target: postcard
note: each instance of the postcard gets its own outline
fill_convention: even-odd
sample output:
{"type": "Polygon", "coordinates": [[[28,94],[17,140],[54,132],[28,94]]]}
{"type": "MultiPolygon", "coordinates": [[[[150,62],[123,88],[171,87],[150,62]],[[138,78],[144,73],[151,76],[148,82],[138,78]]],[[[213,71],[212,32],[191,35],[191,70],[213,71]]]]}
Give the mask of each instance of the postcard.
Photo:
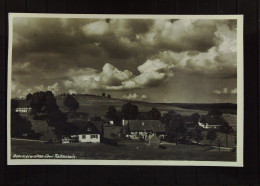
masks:
{"type": "Polygon", "coordinates": [[[106,15],[84,14],[53,14],[9,13],[8,79],[7,118],[7,152],[8,165],[114,165],[181,166],[220,166],[239,167],[243,166],[243,117],[244,112],[243,93],[243,15],[106,15]]]}

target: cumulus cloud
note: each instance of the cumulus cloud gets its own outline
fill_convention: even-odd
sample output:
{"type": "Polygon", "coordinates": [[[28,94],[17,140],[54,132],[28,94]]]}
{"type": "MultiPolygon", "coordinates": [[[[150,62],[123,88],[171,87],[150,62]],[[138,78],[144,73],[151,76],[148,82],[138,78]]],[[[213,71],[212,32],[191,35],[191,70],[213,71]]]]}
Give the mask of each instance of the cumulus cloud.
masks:
{"type": "Polygon", "coordinates": [[[96,71],[98,70],[88,68],[79,70],[70,70],[68,74],[71,76],[71,80],[66,80],[62,83],[68,88],[71,88],[84,90],[93,90],[97,89],[112,90],[124,90],[158,86],[164,81],[173,76],[173,72],[174,64],[168,64],[158,59],[153,60],[148,60],[137,68],[140,74],[135,75],[131,72],[127,70],[120,70],[112,65],[108,63],[104,65],[101,72],[96,71]]]}
{"type": "Polygon", "coordinates": [[[138,71],[140,72],[140,75],[136,76],[134,80],[136,82],[141,86],[154,86],[158,85],[163,81],[168,79],[168,78],[173,76],[173,71],[174,65],[172,64],[168,64],[164,62],[159,59],[155,59],[153,60],[148,60],[143,64],[138,67],[138,71]]]}
{"type": "Polygon", "coordinates": [[[106,85],[111,86],[115,86],[120,85],[122,81],[128,80],[133,74],[133,73],[127,70],[121,71],[112,65],[108,63],[107,63],[103,66],[102,71],[100,74],[100,83],[106,85]]]}
{"type": "Polygon", "coordinates": [[[123,97],[124,99],[133,100],[143,100],[147,99],[147,96],[145,95],[140,96],[135,93],[131,93],[128,95],[124,95],[123,97]]]}
{"type": "Polygon", "coordinates": [[[47,87],[47,90],[52,91],[53,94],[55,95],[59,93],[60,93],[60,88],[57,82],[56,83],[52,85],[47,87]]]}
{"type": "MultiPolygon", "coordinates": [[[[61,92],[76,92],[85,93],[91,90],[100,90],[123,91],[133,89],[143,89],[151,87],[161,87],[170,79],[174,81],[174,76],[179,72],[187,76],[194,74],[207,78],[236,78],[237,52],[237,45],[236,20],[206,20],[184,19],[174,20],[160,19],[156,20],[128,19],[77,19],[15,18],[13,43],[12,80],[14,95],[25,95],[28,91],[51,90],[57,94],[61,92]]],[[[214,94],[223,94],[223,90],[216,90],[214,94]]]]}
{"type": "Polygon", "coordinates": [[[109,28],[108,24],[105,20],[103,21],[97,21],[87,24],[82,28],[84,33],[88,35],[102,35],[106,33],[107,31],[108,33],[109,28]]]}

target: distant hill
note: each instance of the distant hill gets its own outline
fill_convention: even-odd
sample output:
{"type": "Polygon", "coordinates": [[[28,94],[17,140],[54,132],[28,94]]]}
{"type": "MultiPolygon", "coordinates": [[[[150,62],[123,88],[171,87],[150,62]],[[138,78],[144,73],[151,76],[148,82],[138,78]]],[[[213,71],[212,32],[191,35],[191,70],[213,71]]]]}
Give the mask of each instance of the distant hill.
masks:
{"type": "MultiPolygon", "coordinates": [[[[130,102],[138,106],[140,112],[147,112],[151,110],[151,108],[155,107],[156,108],[162,113],[168,112],[169,110],[173,110],[182,115],[190,115],[196,112],[200,114],[204,114],[208,113],[205,110],[195,109],[180,108],[180,107],[170,104],[160,103],[151,103],[140,101],[133,101],[115,98],[110,98],[99,96],[74,95],[76,96],[73,96],[77,99],[80,104],[79,112],[85,112],[91,115],[92,116],[96,115],[99,116],[104,117],[110,105],[111,106],[115,106],[117,110],[120,110],[123,104],[130,102]]],[[[63,100],[64,99],[57,95],[56,100],[57,98],[57,103],[61,110],[66,111],[68,111],[68,107],[67,109],[63,104],[63,100]]]]}
{"type": "Polygon", "coordinates": [[[181,108],[188,109],[201,110],[208,111],[212,109],[217,109],[221,111],[222,113],[227,114],[232,114],[236,115],[237,105],[238,104],[226,103],[207,103],[203,104],[199,103],[166,103],[166,105],[170,105],[181,108]]]}

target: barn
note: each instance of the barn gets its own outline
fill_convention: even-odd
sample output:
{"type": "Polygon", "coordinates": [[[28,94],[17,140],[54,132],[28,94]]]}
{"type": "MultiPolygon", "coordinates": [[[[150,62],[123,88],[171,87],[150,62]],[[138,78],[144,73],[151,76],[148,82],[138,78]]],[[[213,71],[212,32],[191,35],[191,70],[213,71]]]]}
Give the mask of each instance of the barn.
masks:
{"type": "Polygon", "coordinates": [[[163,124],[158,120],[124,120],[126,127],[126,133],[128,134],[125,136],[131,138],[129,139],[138,140],[143,140],[148,141],[148,137],[153,134],[157,134],[155,135],[162,137],[160,138],[164,138],[165,132],[165,125],[163,124]]]}
{"type": "Polygon", "coordinates": [[[213,116],[206,115],[202,116],[199,120],[198,125],[202,127],[202,128],[209,129],[216,129],[222,125],[222,124],[226,122],[223,117],[219,116],[213,116]]]}

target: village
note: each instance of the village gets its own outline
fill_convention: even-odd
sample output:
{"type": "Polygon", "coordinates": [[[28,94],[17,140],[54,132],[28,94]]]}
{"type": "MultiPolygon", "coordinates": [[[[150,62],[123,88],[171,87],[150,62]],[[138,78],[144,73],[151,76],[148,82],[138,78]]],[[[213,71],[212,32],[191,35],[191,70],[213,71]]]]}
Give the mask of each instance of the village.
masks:
{"type": "MultiPolygon", "coordinates": [[[[140,111],[137,105],[133,102],[125,100],[119,108],[112,105],[106,107],[103,115],[98,115],[99,111],[97,109],[95,115],[84,112],[80,109],[83,104],[82,97],[99,99],[104,102],[114,100],[118,100],[110,95],[93,96],[95,95],[77,95],[63,94],[55,96],[49,91],[45,92],[37,92],[32,94],[28,94],[24,99],[12,99],[11,126],[11,136],[13,140],[22,139],[36,140],[44,141],[46,145],[60,144],[59,149],[68,146],[77,152],[77,145],[92,144],[97,148],[99,144],[105,149],[110,146],[115,147],[125,146],[124,148],[142,149],[142,151],[146,149],[151,152],[160,150],[161,153],[168,151],[180,148],[193,148],[202,149],[211,153],[230,153],[234,154],[236,150],[236,136],[234,130],[224,118],[221,112],[217,109],[201,112],[205,114],[194,113],[187,115],[182,115],[172,110],[160,112],[155,106],[147,111],[140,111]]],[[[171,154],[168,152],[166,159],[171,159],[171,154]]],[[[235,161],[235,156],[230,158],[235,161]]],[[[90,145],[85,148],[92,148],[90,145]]],[[[114,153],[109,151],[105,153],[114,153]]],[[[86,109],[91,109],[87,106],[86,109]]],[[[89,158],[84,156],[83,158],[89,158]]]]}

